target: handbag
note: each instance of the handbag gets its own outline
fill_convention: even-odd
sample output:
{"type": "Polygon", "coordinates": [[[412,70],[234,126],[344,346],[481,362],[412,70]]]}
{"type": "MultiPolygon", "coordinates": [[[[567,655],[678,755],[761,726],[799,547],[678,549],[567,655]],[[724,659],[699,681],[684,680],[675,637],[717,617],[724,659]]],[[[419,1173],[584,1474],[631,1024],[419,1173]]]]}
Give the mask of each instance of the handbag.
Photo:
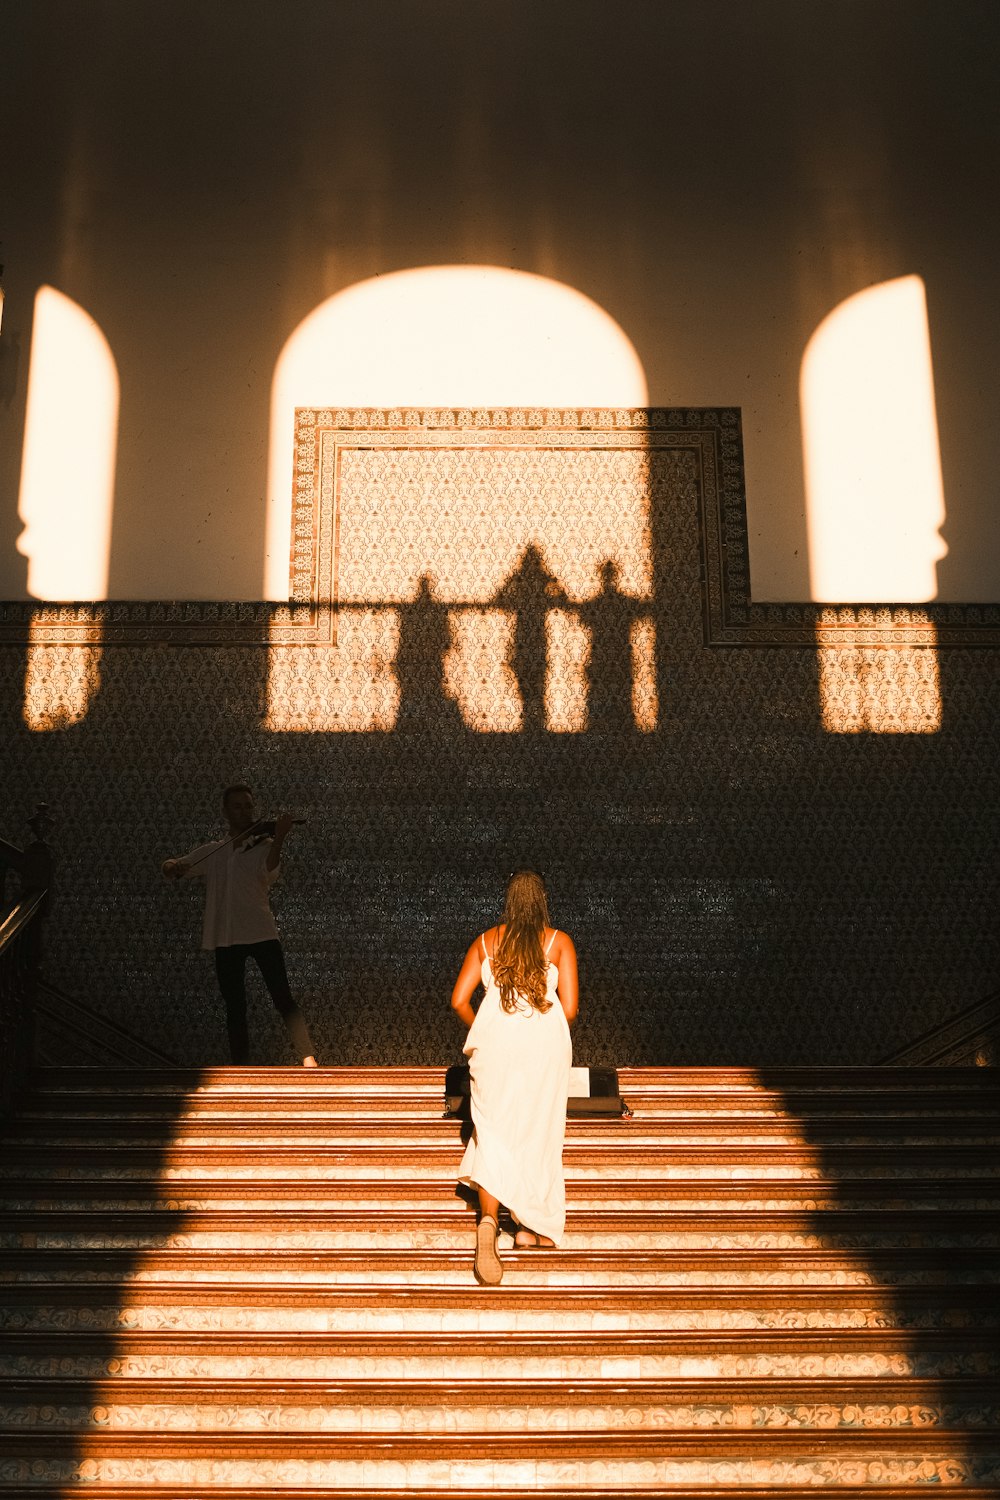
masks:
{"type": "MultiPolygon", "coordinates": [[[[570,1083],[567,1101],[567,1118],[609,1117],[632,1118],[632,1113],[620,1093],[617,1068],[572,1067],[570,1071],[570,1083]]],[[[468,1064],[454,1064],[446,1070],[444,1085],[445,1117],[467,1118],[469,1114],[471,1086],[468,1064]]]]}

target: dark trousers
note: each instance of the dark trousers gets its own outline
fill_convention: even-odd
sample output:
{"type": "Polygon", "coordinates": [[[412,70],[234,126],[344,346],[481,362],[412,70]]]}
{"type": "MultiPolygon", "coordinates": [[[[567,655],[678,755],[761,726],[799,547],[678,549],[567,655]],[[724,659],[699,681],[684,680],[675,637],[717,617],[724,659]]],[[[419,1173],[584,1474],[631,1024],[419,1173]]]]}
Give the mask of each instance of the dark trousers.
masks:
{"type": "Polygon", "coordinates": [[[313,1053],[313,1047],[303,1015],[293,1000],[287,976],[282,946],[277,938],[252,944],[238,944],[215,948],[215,963],[219,989],[224,1000],[231,1058],[234,1064],[247,1063],[249,1056],[245,972],[247,959],[252,958],[256,962],[275,1007],[282,1016],[296,1050],[303,1059],[313,1053]]]}

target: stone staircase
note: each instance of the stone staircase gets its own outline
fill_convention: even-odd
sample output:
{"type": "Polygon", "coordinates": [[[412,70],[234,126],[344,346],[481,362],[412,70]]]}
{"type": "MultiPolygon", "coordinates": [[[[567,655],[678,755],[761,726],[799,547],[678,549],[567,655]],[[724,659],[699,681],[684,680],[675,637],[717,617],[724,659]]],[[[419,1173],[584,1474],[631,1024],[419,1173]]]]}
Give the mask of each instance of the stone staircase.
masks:
{"type": "Polygon", "coordinates": [[[41,1069],[0,1151],[0,1500],[92,1494],[101,1500],[233,1498],[419,1494],[461,1500],[493,1492],[668,1497],[814,1494],[914,1496],[952,1485],[968,1500],[1000,1495],[1000,1089],[991,1069],[786,1070],[636,1069],[619,1075],[634,1118],[570,1122],[566,1154],[570,1212],[565,1247],[551,1252],[502,1250],[506,1275],[499,1289],[479,1288],[472,1276],[473,1214],[453,1189],[461,1126],[441,1117],[443,1069],[106,1070],[41,1069]]]}

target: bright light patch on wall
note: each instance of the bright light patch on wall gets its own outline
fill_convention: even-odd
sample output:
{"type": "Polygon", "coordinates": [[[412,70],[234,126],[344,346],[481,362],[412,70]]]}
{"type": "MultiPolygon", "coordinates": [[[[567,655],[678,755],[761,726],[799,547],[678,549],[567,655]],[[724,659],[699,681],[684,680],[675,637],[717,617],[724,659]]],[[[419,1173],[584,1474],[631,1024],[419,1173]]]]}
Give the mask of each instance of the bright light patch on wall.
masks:
{"type": "MultiPolygon", "coordinates": [[[[936,563],[947,550],[940,533],[945,511],[925,289],[920,277],[908,276],[867,289],[842,303],[817,329],[803,359],[801,389],[812,597],[820,602],[907,603],[932,600],[937,594],[936,563]]],[[[821,716],[824,728],[833,733],[934,733],[940,728],[942,716],[937,655],[932,645],[899,649],[820,647],[818,654],[821,716]]]]}
{"type": "Polygon", "coordinates": [[[559,733],[577,733],[586,729],[588,718],[588,668],[591,651],[591,632],[572,612],[554,609],[547,613],[546,625],[545,725],[548,730],[559,733]]]}
{"type": "Polygon", "coordinates": [[[820,648],[818,655],[820,671],[820,700],[823,726],[828,732],[842,734],[871,733],[930,734],[940,730],[942,713],[937,651],[931,646],[897,648],[820,648]]]}
{"type": "Polygon", "coordinates": [[[641,363],[625,332],[598,305],[573,288],[541,276],[492,266],[437,266],[409,270],[367,280],[338,293],[316,308],[290,336],[277,363],[272,390],[265,595],[270,600],[287,600],[295,406],[362,407],[646,406],[647,390],[641,363]]]}
{"type": "Polygon", "coordinates": [[[16,547],[28,560],[27,592],[34,598],[57,601],[101,600],[107,597],[118,422],[119,382],[116,365],[105,335],[81,306],[47,285],[37,293],[31,346],[22,472],[18,513],[25,526],[16,547]]]}
{"type": "MultiPolygon", "coordinates": [[[[398,627],[396,658],[379,656],[379,673],[395,672],[395,714],[380,678],[371,680],[378,705],[363,706],[365,670],[343,628],[338,635],[339,672],[353,684],[350,714],[333,713],[283,659],[289,647],[272,653],[268,722],[273,729],[396,727],[399,718],[427,722],[443,706],[456,708],[465,727],[480,732],[514,732],[526,726],[525,684],[517,672],[531,675],[531,722],[570,733],[586,727],[586,630],[568,611],[599,592],[602,564],[613,560],[620,593],[636,600],[651,597],[652,573],[647,459],[642,452],[550,451],[542,447],[527,456],[487,449],[472,451],[458,442],[438,450],[367,447],[342,451],[339,485],[338,590],[341,618],[393,604],[398,627]],[[432,686],[417,703],[411,640],[438,640],[440,655],[416,664],[432,686]]],[[[633,346],[614,320],[581,293],[545,278],[499,268],[459,266],[405,271],[353,286],[317,308],[289,338],[275,371],[272,405],[266,597],[287,599],[295,407],[331,408],[642,407],[648,401],[644,376],[633,346]]]]}
{"type": "Polygon", "coordinates": [[[656,635],[654,621],[649,617],[640,617],[630,623],[630,644],[632,667],[632,710],[634,725],[642,732],[648,733],[656,729],[658,722],[658,698],[656,664],[656,635]]]}
{"type": "Polygon", "coordinates": [[[268,702],[265,726],[269,730],[365,732],[390,730],[395,726],[399,709],[400,691],[393,665],[399,642],[399,615],[393,608],[345,609],[340,612],[339,627],[342,650],[288,645],[269,651],[268,702]]]}
{"type": "MultiPolygon", "coordinates": [[[[22,717],[27,727],[32,731],[47,732],[67,729],[83,720],[100,685],[101,648],[91,646],[37,644],[33,641],[27,649],[22,717]]],[[[36,637],[38,626],[32,624],[32,637],[36,637]]]]}
{"type": "Polygon", "coordinates": [[[645,453],[540,448],[525,456],[485,447],[472,452],[459,443],[437,451],[361,448],[341,455],[338,586],[341,603],[418,601],[424,579],[433,581],[433,599],[447,604],[499,603],[506,607],[540,610],[561,594],[577,602],[592,598],[601,586],[601,564],[614,563],[618,591],[635,599],[648,597],[653,584],[647,460],[645,453]]]}
{"type": "Polygon", "coordinates": [[[523,712],[518,680],[510,664],[516,620],[512,612],[498,609],[449,611],[448,618],[452,644],[444,659],[445,687],[458,706],[466,727],[477,731],[514,732],[521,729],[523,712]]]}
{"type": "Polygon", "coordinates": [[[908,276],[867,289],[844,302],[820,325],[807,347],[800,375],[812,598],[823,602],[919,602],[936,597],[936,563],[947,549],[939,534],[945,513],[925,291],[920,277],[908,276]]]}

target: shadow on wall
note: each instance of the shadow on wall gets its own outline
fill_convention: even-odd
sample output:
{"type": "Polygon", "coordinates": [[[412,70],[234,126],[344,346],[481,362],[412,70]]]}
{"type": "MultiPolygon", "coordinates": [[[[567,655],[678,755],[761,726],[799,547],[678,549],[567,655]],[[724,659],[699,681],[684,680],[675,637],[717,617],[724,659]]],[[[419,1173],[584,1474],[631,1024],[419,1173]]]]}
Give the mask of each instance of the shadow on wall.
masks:
{"type": "MultiPolygon", "coordinates": [[[[325,841],[307,845],[302,886],[287,899],[302,958],[301,985],[324,1016],[329,1055],[385,1061],[380,997],[393,993],[396,1059],[437,1059],[452,1037],[433,1007],[450,982],[455,946],[494,915],[498,874],[525,856],[558,871],[565,925],[589,933],[593,1060],[717,1059],[721,1037],[735,1054],[807,1058],[813,1041],[810,1007],[826,1004],[827,973],[841,972],[852,1013],[852,1056],[880,1055],[897,1039],[890,1020],[870,1007],[914,980],[939,1005],[969,978],[967,943],[935,936],[931,885],[901,890],[895,877],[917,846],[962,856],[970,844],[959,825],[920,828],[933,809],[909,809],[903,828],[892,809],[926,762],[920,749],[825,750],[816,740],[817,664],[807,653],[707,653],[702,649],[696,529],[691,515],[662,503],[621,523],[616,511],[598,517],[599,544],[565,526],[558,564],[523,521],[485,511],[476,538],[493,560],[482,587],[454,586],[469,548],[451,545],[452,576],[418,549],[388,565],[382,533],[357,542],[370,570],[352,606],[364,630],[378,611],[384,699],[365,722],[330,736],[318,683],[305,671],[300,690],[319,705],[291,735],[290,690],[267,671],[295,654],[244,649],[116,648],[93,712],[60,736],[21,736],[34,791],[73,787],[81,903],[63,957],[101,937],[107,948],[108,1003],[128,1018],[133,979],[175,1003],[192,1060],[218,1055],[218,1026],[184,999],[201,984],[183,921],[147,883],[163,856],[204,836],[197,808],[216,808],[219,783],[243,776],[276,800],[311,811],[325,841]],[[127,939],[135,930],[153,934],[136,972],[127,939]],[[778,1002],[788,984],[797,987],[802,1014],[789,1017],[778,1002]],[[895,946],[875,941],[872,909],[881,932],[899,922],[895,946]],[[937,993],[919,975],[928,966],[947,978],[937,993]],[[388,591],[371,599],[373,565],[388,591]],[[765,1021],[745,1015],[748,993],[765,1021]],[[621,1013],[623,985],[634,1003],[621,1013]]],[[[509,396],[518,372],[492,369],[489,343],[466,309],[454,322],[453,373],[484,398],[509,396]]],[[[637,387],[587,387],[607,405],[637,387]]],[[[397,318],[385,318],[386,360],[402,334],[397,318]]],[[[34,656],[48,687],[63,664],[34,656]]],[[[489,268],[460,281],[477,289],[493,280],[489,268]]],[[[596,310],[595,347],[608,336],[606,315],[596,310]]],[[[637,378],[627,344],[617,370],[637,378]]],[[[966,908],[985,911],[986,885],[966,908]]],[[[511,346],[520,358],[529,352],[526,333],[511,346]]],[[[11,694],[20,718],[23,684],[11,694]]]]}
{"type": "MultiPolygon", "coordinates": [[[[446,999],[466,942],[495,919],[504,874],[521,859],[540,864],[551,878],[555,921],[578,935],[588,1000],[578,1036],[581,1056],[592,1062],[859,1061],[880,1055],[987,987],[996,878],[982,857],[994,833],[981,814],[981,780],[947,775],[960,745],[947,736],[840,736],[817,733],[815,653],[704,650],[698,541],[683,461],[649,488],[649,598],[635,598],[609,564],[596,564],[590,598],[576,599],[543,554],[528,544],[473,605],[447,602],[421,571],[399,613],[384,731],[317,729],[326,710],[321,677],[305,672],[294,694],[277,689],[272,665],[297,653],[255,648],[115,647],[94,711],[59,736],[18,731],[21,684],[12,682],[12,758],[12,795],[45,789],[66,820],[66,901],[53,957],[66,988],[99,995],[111,1019],[133,1026],[138,995],[149,1030],[186,1063],[224,1058],[224,1038],[210,971],[194,951],[196,920],[158,875],[161,858],[211,836],[221,783],[243,778],[271,811],[288,805],[310,818],[295,840],[279,896],[293,982],[327,1061],[441,1063],[458,1047],[446,999]],[[633,629],[649,619],[654,640],[655,729],[637,715],[633,629]],[[553,685],[549,668],[561,650],[568,674],[553,685]],[[918,797],[913,788],[942,784],[952,792],[918,797]],[[589,631],[590,656],[570,648],[589,631]]],[[[261,1027],[265,1056],[284,1056],[281,1033],[261,1027]]],[[[971,692],[964,710],[971,725],[988,715],[987,702],[971,692]]],[[[328,665],[350,652],[323,652],[328,665]]]]}
{"type": "MultiPolygon", "coordinates": [[[[272,401],[265,595],[287,598],[294,408],[304,404],[343,407],[430,404],[479,407],[511,404],[643,406],[646,390],[633,348],[609,317],[581,294],[541,277],[495,267],[428,267],[374,279],[336,295],[314,311],[289,339],[276,368],[272,401]]],[[[849,298],[818,328],[803,358],[801,396],[813,597],[833,601],[918,601],[935,597],[934,562],[946,551],[939,535],[944,509],[925,298],[920,278],[908,276],[849,298]]],[[[106,598],[112,524],[118,381],[108,342],[82,309],[52,288],[42,288],[36,303],[20,504],[30,593],[50,601],[106,598]]],[[[820,650],[821,718],[832,731],[928,732],[941,724],[936,658],[916,650],[903,657],[820,650]],[[880,721],[873,705],[894,691],[885,674],[903,676],[904,712],[880,721]],[[904,705],[913,699],[920,704],[909,723],[904,705]]],[[[81,718],[99,684],[99,649],[74,652],[35,645],[26,662],[26,708],[45,699],[36,682],[59,676],[58,708],[37,714],[33,728],[61,728],[81,718]]],[[[511,518],[485,512],[477,529],[493,529],[502,549],[511,518]]],[[[572,620],[552,616],[570,654],[586,649],[583,636],[570,640],[572,620]]],[[[649,659],[648,625],[636,624],[632,646],[639,658],[649,659]]],[[[395,623],[383,613],[381,632],[391,638],[395,623]]],[[[377,654],[391,662],[391,642],[384,641],[377,654]]]]}

